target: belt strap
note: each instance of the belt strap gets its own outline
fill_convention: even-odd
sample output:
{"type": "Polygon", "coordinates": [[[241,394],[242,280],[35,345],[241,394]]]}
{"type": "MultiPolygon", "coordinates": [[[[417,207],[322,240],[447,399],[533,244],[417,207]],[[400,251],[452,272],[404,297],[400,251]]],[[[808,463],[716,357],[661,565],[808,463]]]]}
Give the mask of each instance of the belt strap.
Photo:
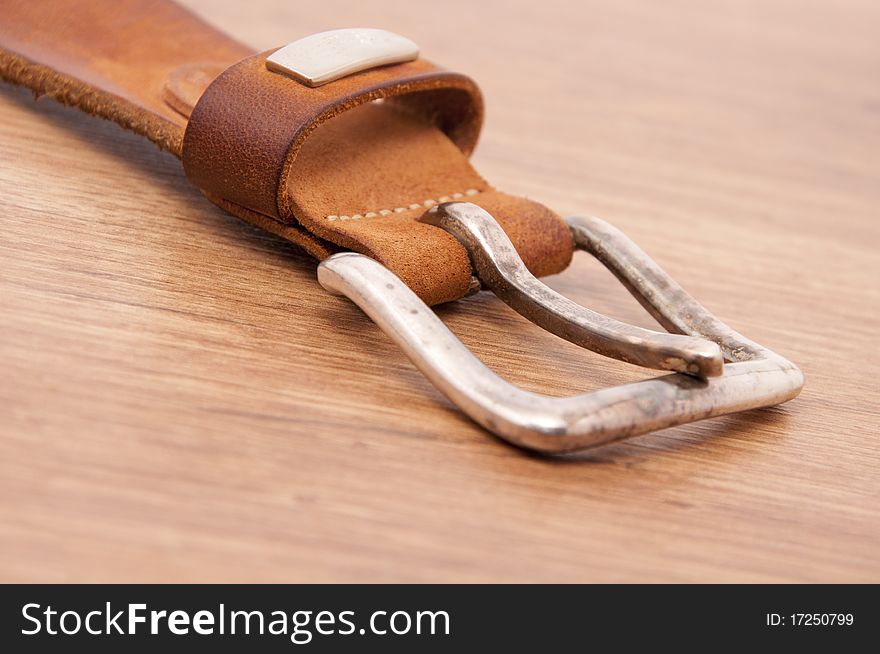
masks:
{"type": "Polygon", "coordinates": [[[140,133],[183,159],[187,176],[214,202],[235,215],[294,242],[320,260],[344,248],[365,254],[383,263],[430,305],[457,299],[474,289],[468,251],[448,232],[416,220],[434,204],[465,198],[494,214],[530,270],[539,276],[559,272],[568,265],[574,247],[569,229],[557,215],[536,202],[498,192],[479,176],[467,159],[476,142],[482,117],[482,102],[476,85],[465,76],[447,72],[422,59],[361,72],[314,89],[265,67],[267,53],[256,54],[171,2],[139,0],[60,1],[45,3],[14,1],[0,2],[0,77],[140,133]]]}

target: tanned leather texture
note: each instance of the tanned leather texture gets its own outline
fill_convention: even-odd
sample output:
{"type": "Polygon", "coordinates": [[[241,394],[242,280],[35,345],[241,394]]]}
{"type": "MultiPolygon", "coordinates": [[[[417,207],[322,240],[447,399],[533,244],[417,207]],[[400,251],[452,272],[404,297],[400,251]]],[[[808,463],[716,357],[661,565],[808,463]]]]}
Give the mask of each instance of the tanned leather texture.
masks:
{"type": "Polygon", "coordinates": [[[112,120],[150,139],[163,148],[180,155],[186,118],[166,103],[164,96],[166,83],[181,66],[203,65],[218,72],[252,54],[252,50],[218,31],[173,2],[138,0],[54,0],[47,2],[20,0],[0,0],[0,76],[9,81],[29,87],[37,94],[47,96],[95,115],[112,120]]]}
{"type": "Polygon", "coordinates": [[[187,176],[209,199],[237,216],[296,243],[319,259],[346,248],[372,256],[391,269],[430,305],[457,299],[473,290],[470,262],[463,247],[447,232],[416,221],[434,203],[462,199],[484,206],[501,223],[531,271],[540,276],[561,271],[569,264],[573,247],[569,230],[557,215],[536,202],[500,193],[487,184],[468,162],[482,122],[482,98],[470,78],[439,69],[423,59],[358,73],[317,88],[308,87],[283,74],[266,70],[265,53],[257,55],[168,1],[125,0],[61,1],[50,3],[0,1],[0,77],[115,122],[145,136],[183,159],[187,176]]]}

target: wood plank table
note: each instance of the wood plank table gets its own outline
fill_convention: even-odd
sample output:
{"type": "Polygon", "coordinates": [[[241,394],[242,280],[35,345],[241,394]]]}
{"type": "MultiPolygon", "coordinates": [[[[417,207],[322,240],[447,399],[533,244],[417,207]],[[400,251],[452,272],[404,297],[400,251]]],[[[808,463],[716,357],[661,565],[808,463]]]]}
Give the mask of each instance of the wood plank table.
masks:
{"type": "MultiPolygon", "coordinates": [[[[295,248],[221,213],[185,181],[178,161],[134,135],[4,84],[0,90],[0,581],[880,581],[880,444],[878,440],[878,248],[880,244],[880,5],[865,0],[820,4],[789,2],[362,2],[227,2],[197,0],[186,4],[254,47],[267,48],[315,31],[348,25],[384,27],[413,37],[429,58],[472,75],[483,85],[489,110],[476,165],[495,186],[541,200],[564,214],[595,213],[619,226],[730,326],[802,365],[808,382],[800,398],[783,406],[673,429],[577,456],[553,459],[527,455],[490,437],[452,408],[373,324],[346,300],[328,296],[315,282],[315,264],[295,248]]],[[[439,314],[490,367],[532,391],[567,395],[646,376],[638,369],[579,350],[525,322],[488,293],[441,308],[439,314]]],[[[647,327],[653,323],[600,265],[583,255],[550,285],[593,308],[647,327]]]]}

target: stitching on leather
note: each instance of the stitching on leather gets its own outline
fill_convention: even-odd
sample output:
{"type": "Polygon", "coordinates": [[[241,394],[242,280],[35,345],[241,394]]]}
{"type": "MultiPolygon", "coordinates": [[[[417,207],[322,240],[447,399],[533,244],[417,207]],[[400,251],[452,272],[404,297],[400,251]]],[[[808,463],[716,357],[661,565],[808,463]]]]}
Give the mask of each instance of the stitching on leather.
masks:
{"type": "Polygon", "coordinates": [[[330,221],[343,220],[341,221],[354,220],[358,220],[390,215],[423,208],[429,208],[437,204],[459,200],[468,197],[472,197],[478,195],[481,191],[477,189],[470,188],[461,193],[454,193],[448,196],[443,196],[435,200],[431,198],[420,203],[412,203],[408,205],[396,207],[392,209],[382,209],[361,214],[345,215],[337,215],[333,214],[325,216],[326,220],[330,221]]]}

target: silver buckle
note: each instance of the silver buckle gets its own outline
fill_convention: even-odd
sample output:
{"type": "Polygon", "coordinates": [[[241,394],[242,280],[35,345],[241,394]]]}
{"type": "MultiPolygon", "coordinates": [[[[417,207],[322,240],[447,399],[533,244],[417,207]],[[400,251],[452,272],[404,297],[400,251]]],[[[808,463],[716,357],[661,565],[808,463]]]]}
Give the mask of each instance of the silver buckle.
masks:
{"type": "Polygon", "coordinates": [[[318,282],[329,292],[348,297],[391,337],[434,385],[475,422],[514,445],[541,452],[562,453],[598,446],[620,439],[720,415],[777,404],[796,397],[804,383],[802,372],[787,360],[735,332],[700,305],[624,234],[599,218],[568,218],[577,248],[591,253],[608,268],[670,334],[638,328],[586,309],[550,289],[529,272],[501,227],[488,212],[471,203],[454,202],[436,206],[421,219],[453,234],[468,250],[477,279],[514,309],[548,331],[590,350],[643,366],[677,373],[570,397],[551,397],[529,392],[508,383],[485,366],[401,280],[374,259],[353,252],[333,255],[318,266],[318,282]]]}

